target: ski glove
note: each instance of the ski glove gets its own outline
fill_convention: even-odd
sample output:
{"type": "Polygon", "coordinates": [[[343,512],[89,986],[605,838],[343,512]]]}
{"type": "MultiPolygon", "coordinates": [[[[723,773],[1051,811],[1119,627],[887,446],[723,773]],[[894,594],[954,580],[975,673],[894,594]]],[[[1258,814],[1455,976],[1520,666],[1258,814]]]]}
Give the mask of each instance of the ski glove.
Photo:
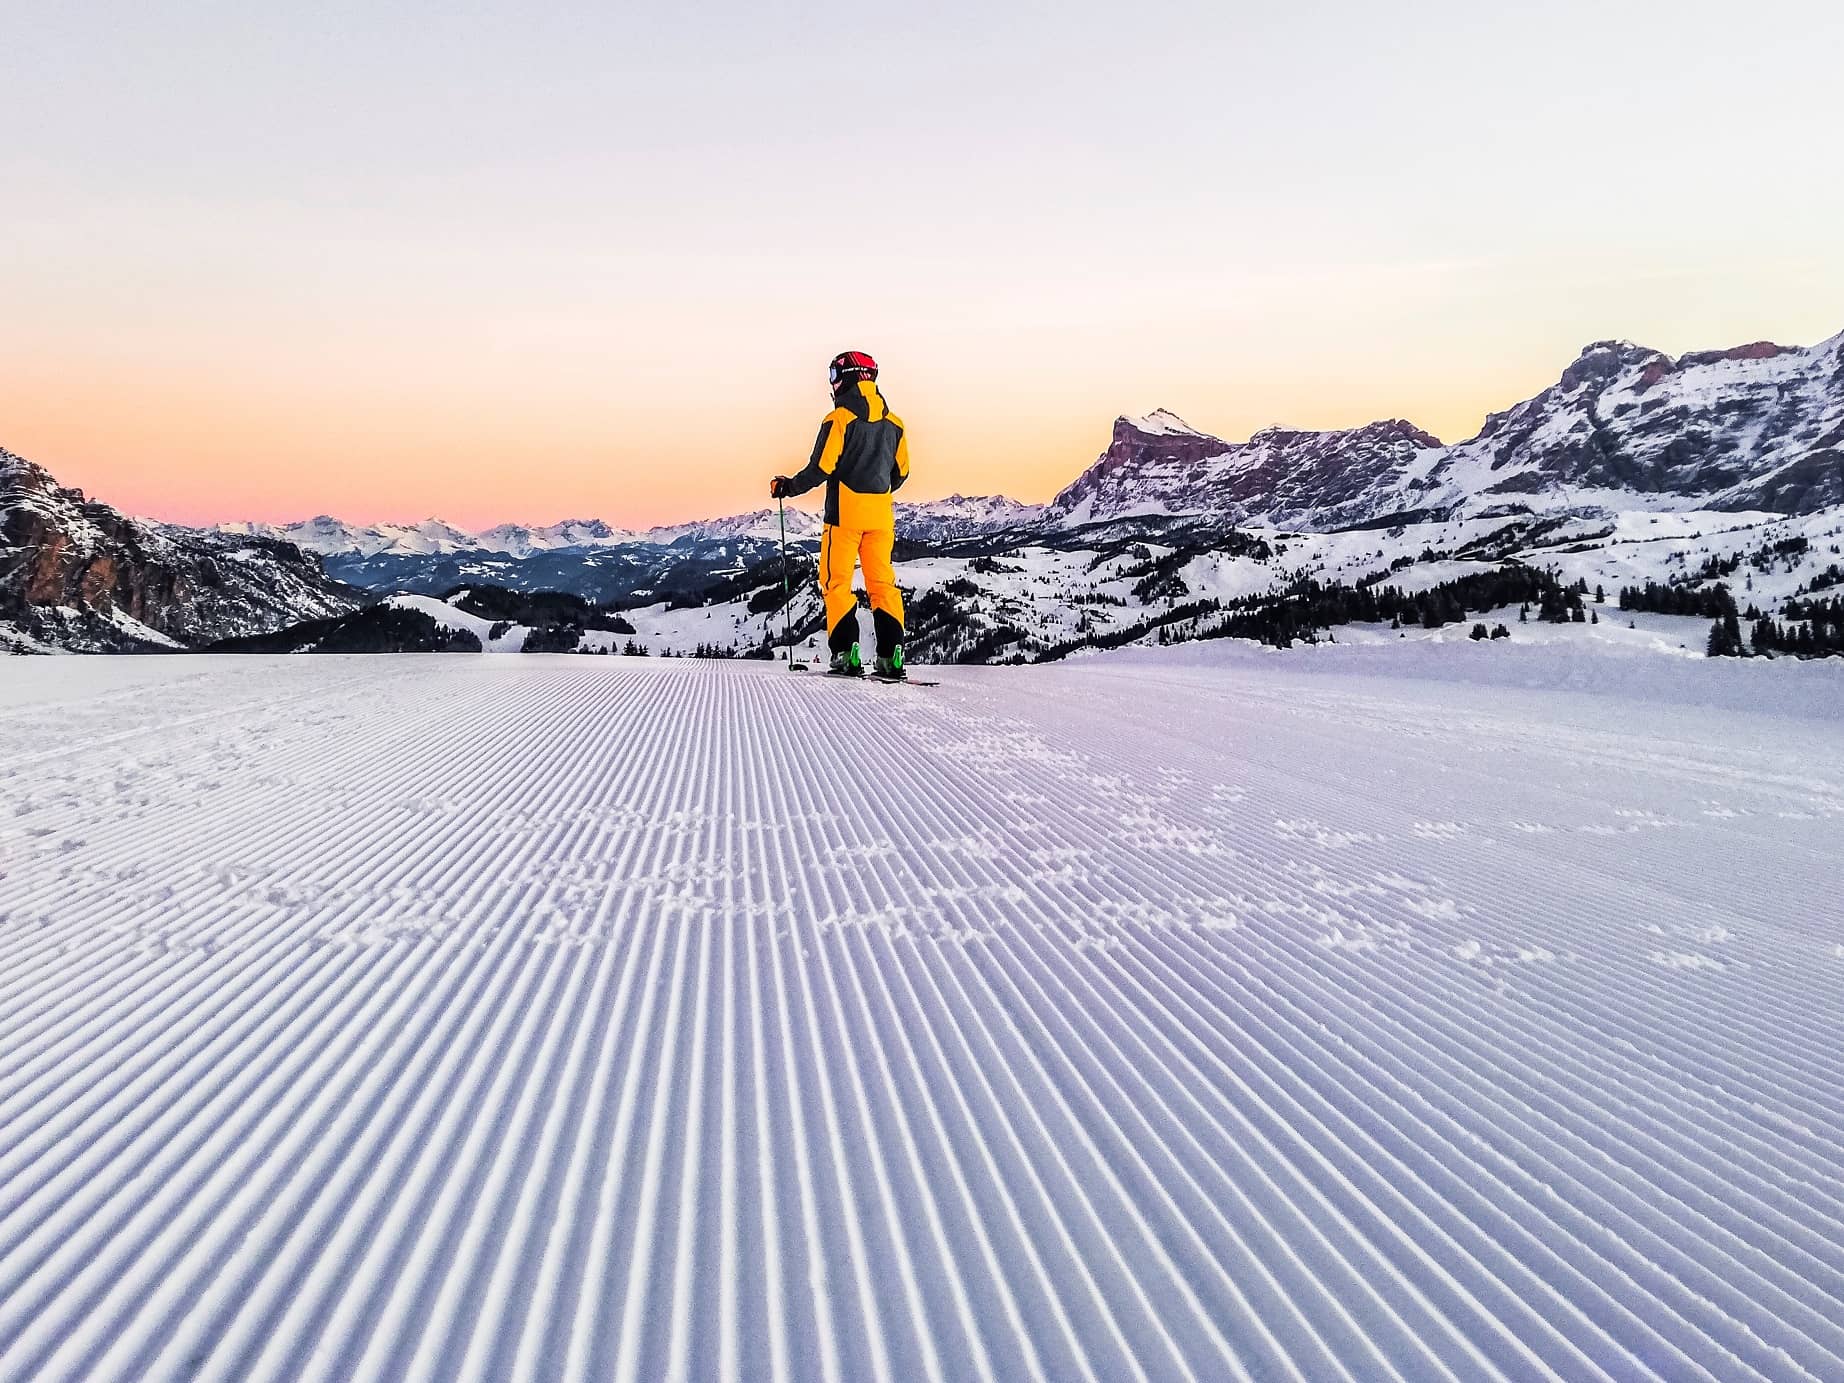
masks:
{"type": "Polygon", "coordinates": [[[784,498],[791,493],[791,481],[789,477],[782,475],[777,475],[771,479],[769,490],[770,498],[784,498]]]}

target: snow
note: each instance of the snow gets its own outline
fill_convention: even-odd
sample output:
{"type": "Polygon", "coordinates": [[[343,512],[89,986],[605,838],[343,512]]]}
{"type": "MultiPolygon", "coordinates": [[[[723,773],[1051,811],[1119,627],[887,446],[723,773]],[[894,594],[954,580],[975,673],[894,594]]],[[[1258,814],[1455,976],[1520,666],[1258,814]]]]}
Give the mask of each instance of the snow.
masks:
{"type": "MultiPolygon", "coordinates": [[[[1411,593],[1499,566],[1501,562],[1443,556],[1507,533],[1507,519],[1458,519],[1393,528],[1300,534],[1263,527],[1247,531],[1273,548],[1270,560],[1203,552],[1178,568],[1184,592],[1143,597],[1133,589],[1147,570],[1144,558],[1026,544],[992,556],[934,556],[898,562],[898,577],[911,600],[954,582],[961,616],[1024,630],[1042,646],[1124,630],[1188,602],[1212,599],[1225,602],[1281,591],[1302,577],[1351,585],[1386,573],[1378,584],[1411,593]],[[1392,571],[1393,562],[1406,558],[1412,565],[1392,571]]],[[[1654,581],[1703,588],[1713,581],[1692,579],[1712,559],[1744,559],[1789,539],[1806,538],[1806,550],[1777,556],[1764,567],[1746,559],[1725,579],[1740,605],[1772,613],[1840,559],[1844,508],[1834,507],[1806,517],[1699,511],[1670,514],[1576,515],[1533,538],[1501,539],[1494,549],[1516,560],[1605,591],[1599,628],[1518,624],[1516,610],[1469,613],[1467,622],[1442,636],[1462,639],[1476,619],[1509,624],[1517,641],[1585,640],[1676,653],[1705,648],[1709,623],[1627,614],[1617,610],[1620,588],[1654,581]]],[[[746,606],[760,588],[720,604],[674,609],[663,603],[623,612],[638,631],[634,641],[653,652],[688,653],[703,643],[745,652],[782,633],[781,611],[751,615],[746,606]]],[[[794,623],[799,626],[818,613],[818,595],[809,583],[795,592],[794,623]]],[[[1188,638],[1197,624],[1180,620],[1168,635],[1188,638]]],[[[1144,551],[1161,558],[1173,549],[1147,541],[1144,551]]],[[[1363,631],[1338,628],[1336,639],[1363,639],[1363,631]]]]}
{"type": "Polygon", "coordinates": [[[1122,418],[1130,427],[1143,434],[1155,436],[1203,436],[1172,411],[1161,408],[1147,415],[1122,418]]]}
{"type": "MultiPolygon", "coordinates": [[[[788,504],[781,511],[766,509],[720,518],[699,520],[653,528],[638,536],[640,541],[664,547],[685,539],[715,541],[744,539],[779,540],[783,523],[788,537],[818,537],[823,527],[823,518],[817,513],[788,504]]],[[[808,497],[806,503],[815,503],[815,497],[808,497]]]]}
{"type": "Polygon", "coordinates": [[[482,547],[483,539],[435,517],[415,524],[354,525],[324,514],[302,522],[278,525],[248,522],[218,524],[214,531],[232,537],[265,537],[291,542],[305,551],[326,555],[351,553],[366,556],[389,552],[425,555],[448,554],[482,547]]]}
{"type": "Polygon", "coordinates": [[[1379,583],[1379,587],[1393,587],[1405,594],[1418,594],[1440,585],[1497,569],[1503,564],[1497,562],[1466,560],[1437,560],[1418,563],[1399,572],[1395,572],[1379,583]]]}
{"type": "MultiPolygon", "coordinates": [[[[386,604],[427,614],[434,618],[438,626],[447,630],[473,633],[480,641],[484,653],[519,653],[531,631],[527,626],[512,624],[496,638],[490,637],[498,622],[470,614],[441,599],[418,595],[399,595],[388,598],[386,604]]],[[[456,591],[452,599],[459,601],[467,595],[467,591],[456,591]]]]}
{"type": "Polygon", "coordinates": [[[848,685],[759,663],[560,657],[15,659],[0,693],[0,1377],[10,1379],[1160,1379],[1837,1378],[1844,1375],[1844,923],[1834,905],[1844,830],[1844,705],[1836,665],[1595,657],[1539,648],[1344,647],[1287,654],[1222,643],[1022,669],[945,668],[935,689],[848,685]]]}

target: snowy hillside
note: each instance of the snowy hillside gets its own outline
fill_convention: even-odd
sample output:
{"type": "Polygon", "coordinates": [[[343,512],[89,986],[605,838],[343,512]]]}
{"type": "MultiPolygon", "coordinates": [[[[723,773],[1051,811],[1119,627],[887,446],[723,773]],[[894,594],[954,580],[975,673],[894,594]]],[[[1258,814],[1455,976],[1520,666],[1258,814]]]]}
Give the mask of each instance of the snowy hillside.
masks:
{"type": "MultiPolygon", "coordinates": [[[[1512,642],[1551,641],[1559,637],[1619,642],[1613,627],[1638,617],[1619,608],[1622,589],[1657,583],[1687,594],[1729,590],[1738,608],[1778,618],[1795,595],[1844,595],[1844,506],[1805,516],[1698,512],[1609,516],[1599,511],[1506,519],[1459,519],[1329,533],[1177,528],[1160,540],[1104,523],[1097,532],[1007,535],[1003,543],[977,543],[911,556],[898,565],[908,604],[911,641],[917,661],[1040,661],[1091,647],[1178,642],[1221,633],[1228,617],[1282,606],[1306,584],[1413,594],[1519,567],[1552,584],[1586,585],[1584,618],[1609,627],[1549,630],[1524,618],[1536,599],[1466,605],[1460,635],[1476,620],[1508,623],[1512,642]]],[[[700,601],[680,597],[624,611],[649,651],[685,653],[711,645],[742,653],[783,641],[784,626],[816,635],[821,603],[800,567],[792,608],[782,611],[780,563],[767,560],[700,601]]],[[[1669,616],[1641,622],[1674,649],[1702,650],[1711,619],[1669,616]]],[[[1347,641],[1366,631],[1342,620],[1317,626],[1317,635],[1347,641]]]]}
{"type": "Polygon", "coordinates": [[[0,1379],[778,1379],[1828,1380],[1844,1377],[1844,925],[1834,904],[1844,833],[1844,666],[1605,659],[1584,666],[1530,647],[1428,661],[1407,647],[1278,655],[1219,644],[1033,669],[946,669],[936,689],[849,685],[759,664],[524,658],[36,660],[0,681],[0,1168],[0,1379]],[[1496,685],[1452,680],[1464,661],[1496,685]]]}

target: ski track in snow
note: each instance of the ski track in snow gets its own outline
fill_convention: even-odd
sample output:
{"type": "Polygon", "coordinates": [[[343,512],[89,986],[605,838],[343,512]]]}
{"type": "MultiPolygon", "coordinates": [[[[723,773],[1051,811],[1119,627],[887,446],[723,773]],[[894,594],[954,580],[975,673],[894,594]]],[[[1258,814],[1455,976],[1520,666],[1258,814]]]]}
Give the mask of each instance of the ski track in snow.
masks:
{"type": "Polygon", "coordinates": [[[431,658],[15,661],[0,708],[0,1379],[1844,1379],[1844,922],[1844,732],[1835,725],[1490,691],[1154,665],[944,670],[937,689],[842,685],[754,663],[431,658]]]}

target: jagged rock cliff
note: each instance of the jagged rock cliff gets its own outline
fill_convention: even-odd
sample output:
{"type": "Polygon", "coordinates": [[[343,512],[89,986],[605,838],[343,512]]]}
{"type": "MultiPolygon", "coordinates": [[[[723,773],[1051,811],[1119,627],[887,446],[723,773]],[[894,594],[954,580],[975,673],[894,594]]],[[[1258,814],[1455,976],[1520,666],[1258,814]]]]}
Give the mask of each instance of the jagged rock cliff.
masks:
{"type": "Polygon", "coordinates": [[[136,520],[57,482],[46,470],[9,452],[0,449],[0,646],[106,651],[190,647],[234,635],[262,633],[302,620],[344,613],[360,604],[359,594],[328,577],[317,560],[291,544],[272,539],[201,532],[136,520]]]}

